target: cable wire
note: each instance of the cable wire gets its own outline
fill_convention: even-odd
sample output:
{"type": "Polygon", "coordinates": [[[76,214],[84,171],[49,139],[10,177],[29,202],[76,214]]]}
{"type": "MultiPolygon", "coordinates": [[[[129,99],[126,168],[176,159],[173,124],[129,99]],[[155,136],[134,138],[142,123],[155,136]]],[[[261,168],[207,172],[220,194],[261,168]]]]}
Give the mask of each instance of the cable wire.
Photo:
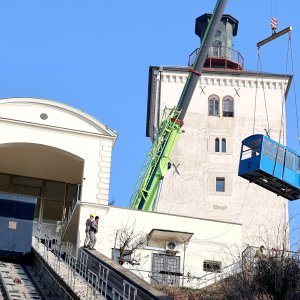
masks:
{"type": "Polygon", "coordinates": [[[257,99],[258,83],[258,70],[259,62],[260,52],[260,48],[258,48],[257,66],[256,73],[256,81],[255,86],[256,84],[255,95],[254,111],[253,122],[253,136],[255,132],[255,127],[256,115],[256,111],[257,99]]]}
{"type": "MultiPolygon", "coordinates": [[[[265,90],[265,86],[263,77],[262,75],[261,80],[263,91],[264,101],[265,105],[265,109],[267,121],[267,125],[269,136],[270,134],[270,129],[268,113],[266,97],[265,90]]],[[[258,57],[259,64],[260,74],[262,74],[262,66],[261,62],[260,51],[258,57]]]]}
{"type": "Polygon", "coordinates": [[[291,32],[289,33],[290,39],[290,45],[291,63],[293,80],[293,90],[294,98],[296,118],[297,130],[297,137],[298,143],[300,146],[300,142],[299,138],[300,136],[299,125],[299,116],[298,112],[297,97],[296,89],[295,78],[294,65],[293,54],[292,47],[291,36],[291,32]]]}

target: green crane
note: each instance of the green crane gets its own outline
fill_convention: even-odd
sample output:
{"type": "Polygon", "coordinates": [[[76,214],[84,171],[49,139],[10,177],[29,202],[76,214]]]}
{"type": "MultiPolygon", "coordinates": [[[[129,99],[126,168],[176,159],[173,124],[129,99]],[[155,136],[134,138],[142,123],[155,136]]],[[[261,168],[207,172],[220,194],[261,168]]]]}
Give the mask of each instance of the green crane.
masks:
{"type": "Polygon", "coordinates": [[[161,181],[165,175],[169,167],[171,156],[177,140],[178,139],[185,115],[187,111],[201,72],[206,60],[209,49],[212,44],[214,36],[216,32],[228,0],[218,0],[199,49],[198,53],[187,80],[176,108],[172,109],[168,116],[161,124],[156,137],[146,159],[144,171],[142,171],[139,177],[135,191],[131,198],[130,206],[134,209],[138,209],[146,211],[153,211],[155,203],[158,193],[161,181]]]}

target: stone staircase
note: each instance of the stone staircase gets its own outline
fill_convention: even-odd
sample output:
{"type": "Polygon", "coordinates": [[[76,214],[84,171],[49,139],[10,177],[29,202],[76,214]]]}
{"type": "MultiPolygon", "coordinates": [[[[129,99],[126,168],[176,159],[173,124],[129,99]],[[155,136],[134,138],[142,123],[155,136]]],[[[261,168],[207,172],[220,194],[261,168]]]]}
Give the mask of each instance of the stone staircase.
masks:
{"type": "Polygon", "coordinates": [[[34,267],[30,270],[32,278],[36,281],[36,284],[41,290],[43,287],[45,296],[55,300],[58,294],[58,299],[87,300],[99,300],[103,299],[122,300],[170,300],[171,298],[154,288],[138,276],[134,274],[100,253],[96,251],[91,251],[83,248],[72,250],[72,244],[68,242],[64,244],[50,244],[52,240],[49,235],[43,237],[43,244],[39,238],[33,237],[32,244],[33,253],[35,257],[35,262],[34,267]],[[78,252],[78,257],[73,255],[78,252]]]}
{"type": "MultiPolygon", "coordinates": [[[[69,295],[70,297],[74,297],[78,299],[88,300],[92,299],[95,300],[106,299],[101,295],[106,293],[100,286],[96,277],[87,270],[85,262],[86,258],[84,254],[80,253],[79,259],[72,256],[72,248],[71,244],[67,243],[66,248],[66,252],[62,253],[61,248],[56,245],[52,248],[47,246],[47,240],[45,244],[40,242],[34,237],[32,246],[37,257],[44,261],[41,263],[46,263],[48,268],[53,277],[56,277],[56,281],[60,281],[60,287],[65,289],[66,294],[70,294],[72,292],[73,296],[69,295]]],[[[35,276],[37,280],[42,277],[40,273],[35,271],[34,277],[35,276]]],[[[41,284],[43,285],[44,280],[40,279],[41,284]]],[[[50,298],[51,296],[51,290],[50,292],[50,298]]]]}

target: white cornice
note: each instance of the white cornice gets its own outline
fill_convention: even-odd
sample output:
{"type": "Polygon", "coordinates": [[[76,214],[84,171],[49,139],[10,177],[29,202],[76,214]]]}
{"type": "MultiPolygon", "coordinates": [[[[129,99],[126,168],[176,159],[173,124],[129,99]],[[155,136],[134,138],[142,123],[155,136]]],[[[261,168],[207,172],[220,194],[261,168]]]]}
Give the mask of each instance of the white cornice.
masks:
{"type": "MultiPolygon", "coordinates": [[[[277,77],[272,79],[268,78],[256,77],[258,78],[243,76],[241,79],[241,76],[213,76],[204,74],[199,78],[198,85],[215,86],[235,87],[248,88],[257,88],[286,90],[289,82],[289,77],[284,77],[280,79],[277,77]]],[[[180,74],[174,72],[163,72],[161,75],[161,79],[163,83],[184,84],[189,76],[182,73],[180,74]]]]}
{"type": "Polygon", "coordinates": [[[54,101],[44,99],[36,98],[25,97],[21,97],[19,98],[6,98],[0,99],[0,107],[2,103],[3,104],[26,104],[26,105],[30,104],[37,105],[46,106],[59,109],[71,113],[79,118],[83,119],[87,122],[91,124],[99,130],[106,132],[108,136],[110,136],[114,138],[114,140],[117,136],[117,134],[111,129],[91,116],[83,112],[68,105],[54,101]]]}
{"type": "Polygon", "coordinates": [[[107,135],[105,134],[95,133],[83,131],[72,129],[60,127],[53,126],[49,125],[45,125],[37,123],[18,120],[0,117],[0,123],[6,123],[18,125],[28,127],[26,126],[37,128],[48,130],[64,132],[67,132],[73,134],[77,134],[99,138],[100,137],[108,139],[111,139],[115,141],[115,136],[107,135]]]}

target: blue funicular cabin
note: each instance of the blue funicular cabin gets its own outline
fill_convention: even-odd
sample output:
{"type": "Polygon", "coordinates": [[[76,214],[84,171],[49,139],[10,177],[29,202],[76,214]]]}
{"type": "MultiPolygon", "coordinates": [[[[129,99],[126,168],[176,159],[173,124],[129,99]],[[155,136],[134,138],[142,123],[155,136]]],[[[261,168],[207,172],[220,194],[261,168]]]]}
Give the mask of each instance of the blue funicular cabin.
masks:
{"type": "Polygon", "coordinates": [[[296,200],[300,198],[300,157],[296,152],[276,142],[270,138],[261,134],[257,134],[248,137],[242,141],[239,169],[238,175],[271,191],[289,200],[296,200]]]}
{"type": "Polygon", "coordinates": [[[31,252],[32,239],[33,227],[33,223],[37,199],[32,197],[4,193],[0,193],[0,257],[8,257],[19,258],[29,256],[31,252]]]}

